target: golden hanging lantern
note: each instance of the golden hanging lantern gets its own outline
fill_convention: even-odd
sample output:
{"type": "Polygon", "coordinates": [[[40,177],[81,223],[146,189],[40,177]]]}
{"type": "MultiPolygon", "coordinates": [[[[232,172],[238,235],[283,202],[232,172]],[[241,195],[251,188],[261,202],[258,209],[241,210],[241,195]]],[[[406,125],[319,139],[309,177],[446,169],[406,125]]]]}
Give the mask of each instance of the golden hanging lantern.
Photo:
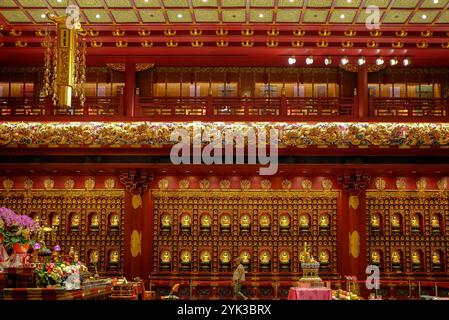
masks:
{"type": "Polygon", "coordinates": [[[51,31],[46,32],[44,85],[42,92],[43,96],[52,96],[53,104],[65,108],[72,106],[72,96],[79,97],[81,106],[84,106],[85,99],[84,88],[86,79],[85,75],[86,69],[86,45],[79,33],[81,32],[81,26],[79,22],[73,23],[71,16],[57,16],[47,13],[47,18],[56,24],[56,36],[52,35],[51,31]]]}

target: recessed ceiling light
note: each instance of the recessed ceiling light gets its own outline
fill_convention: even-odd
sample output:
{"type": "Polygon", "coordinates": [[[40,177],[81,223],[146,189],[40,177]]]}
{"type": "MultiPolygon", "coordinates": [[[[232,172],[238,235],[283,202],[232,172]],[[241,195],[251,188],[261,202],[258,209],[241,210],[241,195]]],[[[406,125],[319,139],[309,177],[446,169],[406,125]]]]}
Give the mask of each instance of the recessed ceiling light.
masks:
{"type": "Polygon", "coordinates": [[[314,62],[314,61],[313,57],[307,57],[306,60],[306,64],[309,65],[313,64],[314,62]]]}
{"type": "Polygon", "coordinates": [[[424,14],[420,17],[424,20],[428,19],[427,18],[427,15],[425,14],[424,14]]]}
{"type": "Polygon", "coordinates": [[[345,65],[349,63],[349,59],[347,57],[343,57],[341,60],[341,65],[345,65]]]}
{"type": "Polygon", "coordinates": [[[143,1],[147,3],[149,1],[150,0],[145,0],[143,1]]]}
{"type": "Polygon", "coordinates": [[[358,59],[358,64],[361,66],[365,64],[366,63],[366,59],[363,57],[362,57],[358,59]]]}
{"type": "Polygon", "coordinates": [[[409,66],[411,62],[409,58],[405,58],[403,61],[403,65],[405,66],[409,66]]]}
{"type": "Polygon", "coordinates": [[[384,59],[381,57],[380,57],[376,59],[376,65],[380,65],[379,66],[384,64],[384,59]]]}
{"type": "Polygon", "coordinates": [[[439,0],[433,0],[433,1],[434,4],[438,4],[439,2],[439,0]]]}
{"type": "Polygon", "coordinates": [[[259,13],[259,18],[263,18],[264,16],[265,15],[261,13],[260,15],[259,13]]]}
{"type": "Polygon", "coordinates": [[[57,0],[58,3],[61,3],[63,1],[61,0],[57,0]]]}
{"type": "Polygon", "coordinates": [[[182,14],[177,14],[178,19],[179,18],[182,18],[182,14]]]}
{"type": "Polygon", "coordinates": [[[325,65],[329,65],[332,64],[332,58],[328,57],[324,60],[325,65]]]}
{"type": "Polygon", "coordinates": [[[47,16],[45,14],[41,14],[41,18],[43,19],[47,16]]]}
{"type": "Polygon", "coordinates": [[[201,0],[205,3],[207,3],[209,1],[207,0],[201,0]]]}
{"type": "Polygon", "coordinates": [[[100,19],[101,15],[100,17],[100,14],[96,14],[95,17],[96,19],[100,19]]]}
{"type": "Polygon", "coordinates": [[[296,58],[295,57],[291,57],[288,59],[288,63],[291,65],[295,64],[296,62],[296,58]]]}
{"type": "Polygon", "coordinates": [[[347,0],[347,3],[352,3],[352,0],[347,0]]]}
{"type": "Polygon", "coordinates": [[[345,15],[343,14],[341,14],[340,17],[340,19],[345,19],[345,15]]]}
{"type": "Polygon", "coordinates": [[[398,63],[398,59],[396,58],[392,58],[390,61],[390,65],[393,66],[397,65],[398,63]]]}

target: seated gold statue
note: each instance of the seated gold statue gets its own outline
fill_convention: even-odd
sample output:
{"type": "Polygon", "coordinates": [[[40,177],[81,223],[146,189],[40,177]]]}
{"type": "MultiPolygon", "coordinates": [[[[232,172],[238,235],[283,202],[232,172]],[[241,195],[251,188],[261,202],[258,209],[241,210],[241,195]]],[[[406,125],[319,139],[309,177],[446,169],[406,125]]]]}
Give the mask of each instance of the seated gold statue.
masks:
{"type": "Polygon", "coordinates": [[[181,270],[184,271],[190,271],[191,259],[191,253],[188,251],[183,251],[181,254],[181,270]]]}
{"type": "Polygon", "coordinates": [[[437,234],[435,233],[440,233],[440,225],[439,216],[437,214],[433,214],[432,216],[431,225],[432,229],[432,233],[437,234]]]}
{"type": "Polygon", "coordinates": [[[90,228],[91,232],[98,232],[99,228],[99,221],[98,214],[93,214],[91,217],[91,221],[90,228]]]}
{"type": "Polygon", "coordinates": [[[270,229],[270,219],[268,215],[265,214],[261,216],[260,221],[260,230],[263,232],[268,232],[270,229]]]}
{"type": "Polygon", "coordinates": [[[209,214],[205,214],[201,216],[201,231],[204,232],[209,232],[211,229],[211,218],[209,214]]]}
{"type": "Polygon", "coordinates": [[[241,216],[240,223],[240,231],[243,232],[248,232],[250,229],[251,223],[249,215],[245,214],[241,216]]]}
{"type": "Polygon", "coordinates": [[[250,259],[251,261],[250,255],[248,251],[243,251],[240,256],[242,259],[242,264],[245,266],[249,266],[250,264],[250,259]]]}
{"type": "Polygon", "coordinates": [[[169,271],[171,268],[171,252],[166,250],[161,252],[160,261],[160,270],[163,271],[169,271]]]}
{"type": "Polygon", "coordinates": [[[79,229],[80,219],[78,214],[76,213],[72,215],[71,222],[71,231],[78,231],[79,229]]]}
{"type": "Polygon", "coordinates": [[[59,228],[60,221],[59,218],[59,214],[54,214],[52,217],[52,227],[57,228],[59,228]]]}
{"type": "Polygon", "coordinates": [[[99,257],[98,251],[94,250],[93,250],[90,255],[90,259],[89,261],[91,265],[96,265],[98,263],[99,257]]]}
{"type": "Polygon", "coordinates": [[[231,257],[228,251],[224,250],[226,251],[222,251],[220,255],[220,270],[222,271],[226,271],[230,270],[230,265],[231,257]]]}
{"type": "Polygon", "coordinates": [[[400,218],[397,214],[393,214],[391,221],[391,226],[392,232],[398,233],[402,231],[401,230],[400,218]]]}
{"type": "Polygon", "coordinates": [[[290,228],[290,219],[288,215],[286,214],[285,214],[280,217],[279,225],[280,223],[280,231],[284,233],[285,233],[289,232],[290,228]]]}
{"type": "Polygon", "coordinates": [[[211,256],[210,252],[206,250],[206,251],[201,252],[200,257],[200,270],[203,271],[210,271],[211,265],[211,256]]]}
{"type": "Polygon", "coordinates": [[[325,232],[329,230],[329,217],[326,215],[324,214],[320,216],[319,223],[319,228],[321,232],[325,232]]]}
{"type": "Polygon", "coordinates": [[[321,250],[319,257],[319,261],[321,265],[328,265],[329,263],[329,254],[327,250],[323,250],[322,252],[321,250]]]}
{"type": "Polygon", "coordinates": [[[110,218],[110,231],[114,232],[118,232],[119,231],[120,223],[119,215],[117,214],[112,214],[110,218]]]}
{"type": "Polygon", "coordinates": [[[74,263],[78,263],[80,261],[79,258],[79,253],[77,252],[75,252],[73,256],[73,261],[74,263]]]}
{"type": "Polygon", "coordinates": [[[370,222],[371,226],[371,230],[375,232],[379,231],[380,229],[380,219],[378,215],[379,214],[374,214],[371,216],[371,220],[370,222]]]}
{"type": "Polygon", "coordinates": [[[381,256],[379,252],[377,251],[379,250],[374,250],[373,252],[372,250],[371,257],[371,264],[374,265],[379,266],[381,262],[381,256]]]}
{"type": "Polygon", "coordinates": [[[119,262],[119,255],[118,251],[114,250],[110,252],[109,259],[109,265],[112,266],[117,266],[119,262]]]}
{"type": "Polygon", "coordinates": [[[441,267],[441,263],[440,254],[438,251],[434,251],[432,254],[432,270],[435,271],[440,271],[441,267]]]}
{"type": "Polygon", "coordinates": [[[420,232],[420,220],[418,215],[414,214],[412,217],[411,222],[411,226],[412,232],[420,232]]]}
{"type": "Polygon", "coordinates": [[[191,219],[190,215],[186,214],[184,214],[181,221],[181,231],[184,232],[190,232],[191,228],[191,219]]]}
{"type": "Polygon", "coordinates": [[[398,271],[402,269],[401,260],[401,256],[400,252],[399,252],[395,250],[392,254],[392,262],[393,270],[394,270],[398,271]]]}
{"type": "Polygon", "coordinates": [[[170,231],[171,229],[171,218],[169,214],[163,214],[161,218],[161,231],[165,232],[166,231],[170,231]]]}
{"type": "Polygon", "coordinates": [[[230,231],[231,220],[229,216],[226,214],[225,214],[221,216],[220,223],[220,230],[222,233],[226,233],[230,231]]]}
{"type": "Polygon", "coordinates": [[[302,232],[306,232],[309,231],[309,218],[305,215],[301,215],[299,221],[299,225],[300,229],[302,232]]]}
{"type": "Polygon", "coordinates": [[[261,272],[262,271],[268,271],[271,267],[271,262],[270,264],[271,259],[270,254],[268,251],[263,251],[260,255],[259,259],[261,272]]]}
{"type": "Polygon", "coordinates": [[[421,267],[421,263],[420,254],[418,251],[413,251],[412,254],[412,267],[414,271],[419,271],[421,267]]]}

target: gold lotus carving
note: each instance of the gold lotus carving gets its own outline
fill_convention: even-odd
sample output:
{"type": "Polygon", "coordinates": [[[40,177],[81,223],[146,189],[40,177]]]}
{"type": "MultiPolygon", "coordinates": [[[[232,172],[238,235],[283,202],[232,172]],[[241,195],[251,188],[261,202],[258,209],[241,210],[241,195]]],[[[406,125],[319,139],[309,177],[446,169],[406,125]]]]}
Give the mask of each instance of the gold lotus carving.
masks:
{"type": "Polygon", "coordinates": [[[220,187],[221,189],[225,190],[229,189],[231,184],[229,180],[225,179],[223,180],[221,180],[220,183],[220,187]]]}
{"type": "Polygon", "coordinates": [[[33,188],[34,182],[34,181],[29,178],[25,178],[24,183],[24,189],[27,190],[31,190],[33,188]]]}
{"type": "Polygon", "coordinates": [[[375,183],[376,189],[380,191],[384,190],[386,186],[386,183],[384,179],[382,178],[376,178],[375,183]]]}
{"type": "Polygon", "coordinates": [[[70,178],[66,180],[64,184],[64,188],[67,189],[71,190],[72,189],[73,189],[75,185],[75,181],[72,179],[70,178]]]}
{"type": "Polygon", "coordinates": [[[179,188],[182,189],[188,189],[190,185],[190,181],[187,179],[183,179],[179,181],[179,188]]]}
{"type": "Polygon", "coordinates": [[[202,179],[200,182],[200,189],[206,189],[206,190],[210,188],[210,181],[206,179],[202,179]]]}
{"type": "Polygon", "coordinates": [[[285,190],[290,190],[292,186],[292,182],[290,180],[286,179],[282,181],[282,188],[285,190]]]}
{"type": "Polygon", "coordinates": [[[333,184],[331,180],[327,179],[323,179],[322,182],[322,188],[325,190],[331,190],[333,186],[333,184]]]}
{"type": "Polygon", "coordinates": [[[304,179],[301,183],[303,189],[308,190],[312,189],[312,181],[311,181],[308,179],[304,179]]]}
{"type": "Polygon", "coordinates": [[[169,183],[167,179],[161,179],[158,183],[158,185],[159,189],[164,190],[168,189],[169,183]]]}
{"type": "Polygon", "coordinates": [[[104,183],[105,189],[109,189],[107,190],[113,189],[115,188],[116,180],[113,178],[110,178],[106,179],[104,183]]]}
{"type": "Polygon", "coordinates": [[[421,178],[416,182],[417,190],[422,191],[424,191],[425,190],[427,186],[427,182],[426,178],[421,178]]]}
{"type": "Polygon", "coordinates": [[[48,178],[44,180],[44,187],[46,190],[50,190],[54,188],[55,183],[53,179],[49,178],[48,178]]]}
{"type": "Polygon", "coordinates": [[[240,183],[241,189],[245,190],[249,189],[251,184],[249,180],[247,179],[243,179],[245,180],[241,180],[240,183]]]}
{"type": "Polygon", "coordinates": [[[4,179],[2,185],[3,183],[3,188],[8,192],[14,188],[14,181],[10,179],[4,179]]]}
{"type": "Polygon", "coordinates": [[[396,179],[396,186],[398,190],[405,190],[406,188],[406,181],[404,177],[400,177],[396,179]]]}
{"type": "Polygon", "coordinates": [[[267,190],[271,189],[271,181],[270,181],[266,179],[265,179],[261,181],[261,186],[263,190],[267,190]]]}
{"type": "Polygon", "coordinates": [[[441,179],[437,182],[438,189],[441,191],[443,191],[447,190],[448,184],[447,178],[443,178],[441,179]]]}
{"type": "Polygon", "coordinates": [[[91,178],[86,179],[84,185],[84,186],[86,190],[93,190],[95,187],[95,179],[93,177],[89,177],[91,178]]]}

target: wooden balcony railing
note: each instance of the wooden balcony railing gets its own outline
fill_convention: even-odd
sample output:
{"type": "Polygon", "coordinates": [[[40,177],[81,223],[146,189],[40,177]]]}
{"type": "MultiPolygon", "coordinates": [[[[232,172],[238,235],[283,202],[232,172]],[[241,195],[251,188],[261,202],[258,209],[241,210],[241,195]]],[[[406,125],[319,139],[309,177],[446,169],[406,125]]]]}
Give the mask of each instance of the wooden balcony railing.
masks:
{"type": "Polygon", "coordinates": [[[449,115],[449,98],[436,99],[414,98],[370,98],[370,116],[381,117],[386,117],[390,116],[397,117],[444,117],[449,115]]]}
{"type": "Polygon", "coordinates": [[[286,98],[286,100],[288,111],[288,115],[297,116],[349,116],[353,115],[354,105],[354,98],[351,97],[347,98],[346,97],[340,98],[313,98],[295,97],[293,98],[286,98]]]}
{"type": "Polygon", "coordinates": [[[47,115],[46,108],[47,99],[40,97],[0,97],[0,116],[34,116],[47,115]]]}
{"type": "Polygon", "coordinates": [[[141,110],[139,115],[146,116],[202,116],[206,115],[206,110],[208,99],[207,97],[140,97],[139,101],[140,109],[141,110]]]}

